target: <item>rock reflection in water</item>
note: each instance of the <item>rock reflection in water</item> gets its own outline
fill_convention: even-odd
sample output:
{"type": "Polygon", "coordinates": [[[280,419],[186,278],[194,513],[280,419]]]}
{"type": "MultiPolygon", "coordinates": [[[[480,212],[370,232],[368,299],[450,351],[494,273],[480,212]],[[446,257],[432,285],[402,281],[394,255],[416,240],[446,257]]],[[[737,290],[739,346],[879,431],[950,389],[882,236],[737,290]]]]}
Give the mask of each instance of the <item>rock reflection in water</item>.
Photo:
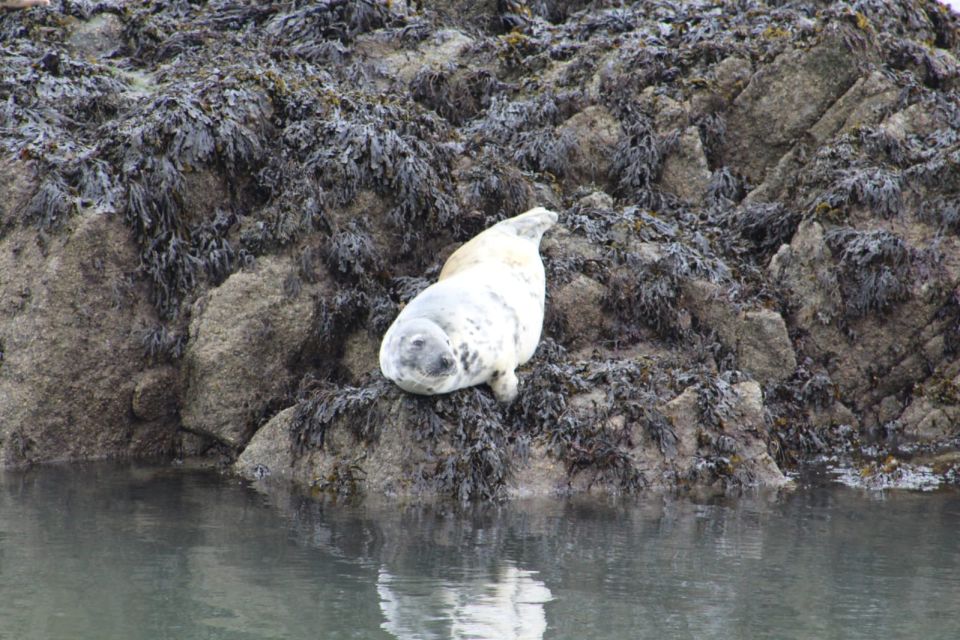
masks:
{"type": "Polygon", "coordinates": [[[400,640],[468,639],[483,640],[540,640],[546,630],[547,624],[543,604],[553,599],[550,591],[542,581],[535,578],[536,573],[507,564],[498,568],[494,575],[460,583],[445,581],[426,583],[416,578],[398,578],[384,569],[379,572],[377,589],[381,600],[380,605],[386,620],[381,627],[400,640]]]}

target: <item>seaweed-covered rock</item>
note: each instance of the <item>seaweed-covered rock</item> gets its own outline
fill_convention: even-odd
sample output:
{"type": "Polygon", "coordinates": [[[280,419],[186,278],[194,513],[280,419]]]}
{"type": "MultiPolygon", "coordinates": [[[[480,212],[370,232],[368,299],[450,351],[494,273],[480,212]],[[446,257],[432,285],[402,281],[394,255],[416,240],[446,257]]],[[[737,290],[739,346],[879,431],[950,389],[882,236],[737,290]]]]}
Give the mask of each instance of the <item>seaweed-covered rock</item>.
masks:
{"type": "Polygon", "coordinates": [[[933,447],[957,436],[956,355],[960,349],[959,19],[936,3],[895,0],[792,2],[462,2],[118,2],[107,0],[0,13],[0,424],[4,463],[157,453],[210,457],[255,478],[269,473],[335,493],[376,492],[486,499],[539,493],[780,484],[785,469],[811,455],[850,453],[868,439],[933,447]],[[404,395],[380,379],[376,355],[380,338],[402,305],[436,278],[445,254],[489,225],[539,204],[560,211],[560,224],[542,243],[549,295],[541,350],[522,371],[519,399],[505,408],[479,388],[433,399],[404,395]]]}

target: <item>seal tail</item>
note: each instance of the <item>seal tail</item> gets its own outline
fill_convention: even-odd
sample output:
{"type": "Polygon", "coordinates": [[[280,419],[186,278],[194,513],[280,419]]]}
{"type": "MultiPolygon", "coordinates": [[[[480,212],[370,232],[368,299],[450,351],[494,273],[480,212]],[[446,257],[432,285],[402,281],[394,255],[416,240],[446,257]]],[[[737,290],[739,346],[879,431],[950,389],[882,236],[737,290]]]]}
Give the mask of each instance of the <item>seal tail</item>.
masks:
{"type": "Polygon", "coordinates": [[[535,243],[539,244],[543,234],[547,230],[557,222],[558,218],[558,214],[543,207],[536,207],[524,213],[504,221],[500,224],[508,225],[515,231],[518,236],[528,239],[535,243]]]}

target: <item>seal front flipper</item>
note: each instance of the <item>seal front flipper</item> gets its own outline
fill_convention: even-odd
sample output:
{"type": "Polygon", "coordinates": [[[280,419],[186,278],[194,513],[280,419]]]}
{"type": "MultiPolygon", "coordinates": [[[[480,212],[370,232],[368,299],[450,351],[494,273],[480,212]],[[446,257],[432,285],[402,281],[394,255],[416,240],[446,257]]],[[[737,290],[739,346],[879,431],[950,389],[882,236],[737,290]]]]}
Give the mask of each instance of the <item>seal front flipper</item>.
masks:
{"type": "Polygon", "coordinates": [[[488,382],[496,398],[499,402],[508,403],[512,402],[518,395],[519,380],[512,368],[503,370],[496,370],[488,382]]]}

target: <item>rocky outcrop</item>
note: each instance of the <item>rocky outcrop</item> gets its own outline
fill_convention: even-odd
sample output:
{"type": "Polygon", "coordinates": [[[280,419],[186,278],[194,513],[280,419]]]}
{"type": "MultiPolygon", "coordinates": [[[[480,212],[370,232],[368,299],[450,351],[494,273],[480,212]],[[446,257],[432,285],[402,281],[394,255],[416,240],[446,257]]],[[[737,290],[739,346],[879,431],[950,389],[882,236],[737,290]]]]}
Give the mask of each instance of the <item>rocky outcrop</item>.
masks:
{"type": "Polygon", "coordinates": [[[254,3],[127,6],[113,1],[0,13],[2,122],[0,132],[0,449],[4,465],[110,456],[215,456],[249,478],[280,477],[325,492],[480,498],[556,493],[783,484],[788,467],[809,455],[852,451],[869,436],[881,456],[902,441],[937,448],[957,439],[960,326],[960,181],[957,170],[958,20],[931,2],[795,3],[642,3],[611,9],[602,3],[364,2],[311,6],[254,3]],[[542,242],[548,285],[544,337],[537,356],[520,373],[521,395],[510,407],[496,404],[485,388],[429,399],[402,394],[378,376],[378,340],[401,306],[436,277],[446,255],[489,224],[539,204],[561,211],[560,223],[542,242]]]}

